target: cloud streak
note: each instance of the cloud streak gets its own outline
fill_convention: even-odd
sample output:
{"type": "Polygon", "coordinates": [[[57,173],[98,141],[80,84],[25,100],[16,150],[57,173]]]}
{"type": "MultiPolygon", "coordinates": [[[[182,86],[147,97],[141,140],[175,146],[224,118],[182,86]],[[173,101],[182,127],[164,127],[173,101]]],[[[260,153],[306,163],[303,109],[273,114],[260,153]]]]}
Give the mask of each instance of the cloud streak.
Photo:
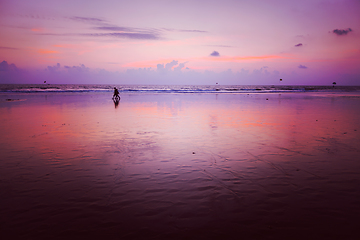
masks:
{"type": "Polygon", "coordinates": [[[18,50],[19,48],[8,47],[0,46],[0,51],[1,49],[6,50],[18,50]]]}
{"type": "Polygon", "coordinates": [[[105,37],[124,38],[134,39],[143,40],[156,40],[160,39],[160,36],[156,34],[150,33],[119,33],[116,32],[112,33],[96,33],[80,34],[78,34],[82,36],[97,37],[105,37]]]}
{"type": "Polygon", "coordinates": [[[155,40],[160,39],[160,34],[158,30],[156,29],[149,29],[135,28],[129,27],[109,26],[103,26],[99,27],[95,27],[94,29],[97,30],[107,31],[111,31],[111,33],[96,33],[86,34],[84,35],[91,36],[110,36],[123,38],[138,39],[142,39],[155,40]]]}
{"type": "Polygon", "coordinates": [[[306,69],[309,68],[303,65],[299,65],[298,68],[302,69],[306,69]]]}
{"type": "Polygon", "coordinates": [[[150,32],[150,31],[137,28],[126,27],[112,26],[102,26],[100,27],[96,27],[93,29],[100,30],[110,31],[133,32],[150,32]]]}
{"type": "MultiPolygon", "coordinates": [[[[145,40],[159,40],[164,39],[165,32],[172,32],[195,33],[207,33],[207,31],[200,30],[196,29],[181,29],[159,28],[138,28],[122,26],[118,26],[111,24],[107,21],[101,18],[93,17],[89,17],[74,16],[70,17],[65,17],[65,19],[71,20],[75,22],[85,23],[93,26],[88,28],[92,30],[87,33],[83,31],[76,33],[70,33],[62,32],[64,33],[54,32],[32,31],[37,35],[48,36],[71,37],[82,37],[105,38],[122,39],[145,40]]],[[[0,49],[15,50],[15,48],[0,47],[0,49]]]]}
{"type": "Polygon", "coordinates": [[[174,29],[166,28],[162,28],[163,30],[171,32],[184,32],[199,33],[207,33],[207,31],[201,30],[197,30],[181,29],[174,29]]]}
{"type": "Polygon", "coordinates": [[[346,29],[337,29],[333,30],[333,33],[339,36],[343,35],[347,35],[349,32],[354,31],[350,28],[346,29]]]}
{"type": "Polygon", "coordinates": [[[82,17],[75,16],[68,18],[74,21],[83,22],[94,24],[92,23],[104,23],[105,21],[99,18],[86,17],[82,17]]]}
{"type": "MultiPolygon", "coordinates": [[[[191,62],[209,62],[207,61],[214,62],[243,62],[252,61],[265,60],[286,59],[292,59],[289,57],[278,55],[272,55],[250,56],[221,56],[219,53],[219,56],[215,57],[211,56],[190,58],[185,58],[177,59],[180,61],[186,64],[186,63],[191,62]]],[[[165,65],[163,64],[159,64],[159,62],[170,62],[174,60],[170,59],[160,59],[162,60],[157,59],[159,60],[133,62],[122,65],[121,67],[128,68],[157,68],[158,65],[165,65]]],[[[262,67],[265,68],[267,67],[262,67]]]]}
{"type": "Polygon", "coordinates": [[[295,47],[300,47],[304,45],[301,43],[297,44],[296,43],[295,47]]]}
{"type": "Polygon", "coordinates": [[[247,56],[243,57],[239,56],[232,57],[226,56],[219,56],[215,58],[211,57],[206,57],[205,59],[207,60],[225,62],[231,62],[248,61],[259,60],[272,59],[276,59],[287,58],[282,56],[276,55],[264,55],[262,56],[247,56]]]}
{"type": "Polygon", "coordinates": [[[94,27],[95,30],[111,31],[115,33],[108,33],[110,34],[117,37],[124,37],[136,39],[148,39],[150,40],[161,39],[161,32],[165,31],[170,32],[179,32],[200,33],[205,33],[208,31],[196,30],[184,30],[170,29],[164,28],[160,29],[150,28],[152,29],[144,28],[120,27],[121,26],[119,26],[102,26],[98,27],[94,27]]]}
{"type": "Polygon", "coordinates": [[[51,54],[60,53],[57,51],[50,50],[44,49],[39,49],[37,52],[40,54],[51,54]]]}
{"type": "Polygon", "coordinates": [[[87,33],[77,34],[82,36],[99,37],[105,37],[126,38],[144,40],[155,40],[162,39],[161,35],[164,31],[171,32],[176,32],[199,33],[206,33],[207,31],[200,30],[194,29],[176,29],[162,28],[158,29],[154,28],[138,28],[119,26],[113,25],[108,23],[104,20],[99,18],[85,17],[74,16],[70,18],[68,18],[74,21],[86,23],[96,25],[92,29],[100,31],[106,31],[107,33],[102,32],[98,33],[87,33]]]}
{"type": "Polygon", "coordinates": [[[205,45],[203,46],[216,47],[229,48],[233,48],[233,46],[227,45],[205,45]]]}
{"type": "Polygon", "coordinates": [[[78,36],[87,37],[92,37],[96,38],[103,37],[122,38],[136,39],[141,40],[156,40],[160,39],[160,35],[151,33],[134,33],[115,32],[111,33],[58,33],[40,33],[37,35],[52,36],[57,36],[80,37],[78,36]]]}

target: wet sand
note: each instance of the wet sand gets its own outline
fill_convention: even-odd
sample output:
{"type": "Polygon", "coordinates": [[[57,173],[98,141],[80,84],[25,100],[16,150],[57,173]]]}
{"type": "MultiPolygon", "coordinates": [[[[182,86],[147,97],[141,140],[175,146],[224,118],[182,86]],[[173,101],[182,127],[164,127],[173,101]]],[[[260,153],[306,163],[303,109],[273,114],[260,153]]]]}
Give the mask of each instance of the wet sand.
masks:
{"type": "Polygon", "coordinates": [[[0,94],[0,153],[0,239],[144,239],[357,239],[360,235],[358,228],[360,211],[360,95],[356,93],[219,94],[124,94],[117,108],[106,93],[54,93],[18,94],[0,94]]]}

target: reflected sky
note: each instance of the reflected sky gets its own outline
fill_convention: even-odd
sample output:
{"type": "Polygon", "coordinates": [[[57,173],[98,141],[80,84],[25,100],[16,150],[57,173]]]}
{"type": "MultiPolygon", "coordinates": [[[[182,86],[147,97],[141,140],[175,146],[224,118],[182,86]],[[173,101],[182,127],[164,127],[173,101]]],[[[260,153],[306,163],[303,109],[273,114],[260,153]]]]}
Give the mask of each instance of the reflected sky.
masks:
{"type": "Polygon", "coordinates": [[[70,154],[64,149],[81,149],[100,153],[118,141],[125,143],[150,144],[149,152],[161,151],[153,154],[161,154],[167,157],[178,158],[185,155],[191,159],[192,152],[208,152],[221,155],[229,159],[248,158],[250,153],[255,155],[272,154],[297,154],[314,155],[321,154],[321,148],[330,149],[339,148],[331,145],[334,141],[356,149],[359,142],[359,122],[360,110],[356,106],[360,98],[349,96],[326,96],[306,94],[239,94],[179,95],[173,94],[131,95],[123,96],[117,108],[102,94],[75,94],[69,95],[56,94],[43,96],[21,95],[13,98],[26,101],[1,102],[1,127],[3,131],[2,145],[13,150],[21,149],[41,152],[45,148],[51,149],[55,154],[70,154]]]}
{"type": "Polygon", "coordinates": [[[14,98],[26,101],[1,102],[1,127],[3,131],[2,145],[14,150],[22,148],[40,152],[45,146],[55,152],[63,152],[59,145],[72,149],[80,146],[91,149],[96,144],[96,151],[101,152],[105,147],[118,141],[133,142],[146,142],[159,150],[162,154],[176,157],[199,151],[208,151],[223,155],[234,160],[240,156],[249,157],[248,152],[257,155],[265,154],[292,153],[315,155],[319,153],[319,147],[334,148],[329,141],[336,141],[346,145],[350,148],[357,148],[360,111],[356,106],[360,98],[348,96],[326,96],[306,94],[248,94],[170,95],[163,94],[145,95],[124,95],[116,109],[105,95],[75,94],[67,96],[57,94],[49,96],[45,95],[35,97],[30,95],[21,95],[14,98]]]}
{"type": "MultiPolygon", "coordinates": [[[[333,211],[340,217],[333,220],[347,233],[352,233],[351,219],[360,212],[355,200],[359,198],[359,171],[360,121],[359,96],[347,94],[324,95],[307,93],[267,94],[136,94],[123,95],[116,109],[110,97],[102,93],[73,93],[69,94],[25,94],[1,95],[0,112],[1,139],[0,186],[5,197],[2,201],[7,210],[0,208],[4,216],[16,216],[13,222],[6,222],[6,228],[20,231],[23,236],[33,237],[28,229],[43,229],[43,221],[34,226],[30,224],[37,216],[55,224],[51,232],[92,228],[99,233],[105,230],[99,223],[114,227],[109,230],[113,233],[120,231],[138,235],[136,228],[148,227],[155,235],[165,231],[170,235],[193,231],[204,234],[201,229],[209,228],[226,235],[230,222],[236,231],[244,231],[252,237],[259,230],[268,229],[269,224],[280,230],[271,236],[283,236],[303,221],[309,223],[322,222],[323,229],[329,226],[327,213],[333,211]],[[53,216],[55,211],[66,219],[73,219],[66,224],[53,216]],[[78,223],[84,214],[89,217],[83,224],[78,223]],[[125,222],[133,225],[120,228],[119,224],[125,222]],[[296,221],[290,216],[297,215],[301,216],[296,221]],[[224,225],[214,224],[222,220],[224,225]],[[19,100],[5,101],[10,98],[19,100]],[[19,225],[25,226],[21,231],[19,225]]],[[[309,227],[304,233],[314,233],[318,236],[326,236],[325,232],[309,227]]]]}

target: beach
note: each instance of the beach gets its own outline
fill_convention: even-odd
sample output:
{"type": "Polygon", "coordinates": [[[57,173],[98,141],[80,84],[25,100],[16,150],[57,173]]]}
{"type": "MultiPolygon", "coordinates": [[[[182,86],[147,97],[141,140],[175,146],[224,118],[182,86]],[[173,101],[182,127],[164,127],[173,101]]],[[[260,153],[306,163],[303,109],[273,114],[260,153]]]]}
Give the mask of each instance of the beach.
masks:
{"type": "Polygon", "coordinates": [[[12,92],[0,94],[0,155],[0,235],[2,239],[83,239],[91,237],[107,239],[357,239],[360,235],[358,228],[360,209],[360,92],[330,92],[213,93],[142,93],[121,93],[121,99],[117,106],[111,99],[112,92],[52,92],[34,93],[12,92]]]}

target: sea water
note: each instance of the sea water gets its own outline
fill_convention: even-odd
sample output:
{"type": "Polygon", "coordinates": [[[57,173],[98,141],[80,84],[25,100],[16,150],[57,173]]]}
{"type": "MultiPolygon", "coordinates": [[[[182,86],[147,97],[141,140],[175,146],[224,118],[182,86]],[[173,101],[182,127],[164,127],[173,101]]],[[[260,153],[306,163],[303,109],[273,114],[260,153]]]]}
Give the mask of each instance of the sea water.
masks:
{"type": "Polygon", "coordinates": [[[121,93],[137,92],[138,93],[218,93],[270,93],[293,92],[339,92],[360,91],[360,86],[311,86],[295,85],[291,86],[283,85],[117,85],[95,84],[0,84],[0,92],[30,92],[34,93],[37,92],[112,92],[114,87],[117,87],[121,93]]]}
{"type": "Polygon", "coordinates": [[[358,236],[358,217],[360,213],[360,134],[360,96],[356,88],[319,87],[307,90],[303,87],[285,87],[257,86],[253,87],[233,86],[119,86],[121,99],[118,103],[111,100],[113,85],[2,85],[0,96],[0,159],[0,236],[4,239],[72,239],[93,238],[118,239],[354,239],[358,236]]]}

